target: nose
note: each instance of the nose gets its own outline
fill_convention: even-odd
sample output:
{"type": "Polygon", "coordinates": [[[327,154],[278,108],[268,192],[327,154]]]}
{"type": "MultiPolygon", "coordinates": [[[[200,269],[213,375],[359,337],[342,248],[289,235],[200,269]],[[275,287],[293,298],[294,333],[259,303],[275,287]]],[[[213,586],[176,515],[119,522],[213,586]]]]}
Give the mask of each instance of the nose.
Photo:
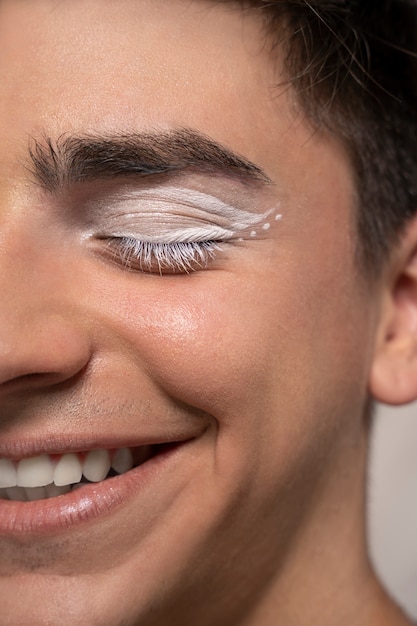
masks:
{"type": "Polygon", "coordinates": [[[82,331],[69,320],[57,314],[48,314],[43,311],[38,311],[30,316],[25,316],[21,313],[17,315],[11,323],[1,325],[0,350],[0,397],[5,388],[12,387],[34,387],[55,385],[72,378],[84,369],[90,358],[90,348],[82,331]]]}
{"type": "Polygon", "coordinates": [[[0,353],[0,397],[11,390],[19,391],[59,384],[74,377],[85,368],[91,357],[91,346],[85,326],[76,306],[74,294],[65,278],[57,256],[52,255],[43,260],[28,247],[24,250],[23,242],[15,238],[19,236],[14,232],[13,243],[0,246],[0,353]]]}

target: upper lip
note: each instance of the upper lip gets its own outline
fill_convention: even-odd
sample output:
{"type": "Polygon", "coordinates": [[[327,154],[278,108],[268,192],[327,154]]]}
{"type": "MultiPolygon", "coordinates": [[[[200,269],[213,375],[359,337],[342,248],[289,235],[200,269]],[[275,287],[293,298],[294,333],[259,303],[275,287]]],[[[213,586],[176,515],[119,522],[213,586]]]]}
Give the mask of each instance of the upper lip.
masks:
{"type": "Polygon", "coordinates": [[[160,432],[151,432],[129,435],[97,435],[73,433],[54,435],[49,434],[42,437],[37,433],[36,437],[5,440],[0,439],[0,458],[20,459],[32,457],[44,454],[64,454],[70,452],[80,452],[95,449],[106,449],[133,448],[150,445],[186,442],[199,437],[207,430],[207,422],[203,422],[193,428],[187,427],[182,429],[179,424],[176,430],[169,428],[169,434],[160,432]]]}

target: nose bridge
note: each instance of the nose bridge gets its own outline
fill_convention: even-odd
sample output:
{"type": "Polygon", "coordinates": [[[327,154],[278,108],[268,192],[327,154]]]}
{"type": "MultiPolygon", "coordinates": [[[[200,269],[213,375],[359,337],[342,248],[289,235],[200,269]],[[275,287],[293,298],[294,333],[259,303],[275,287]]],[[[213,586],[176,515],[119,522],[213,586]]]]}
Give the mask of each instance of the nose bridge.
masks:
{"type": "Polygon", "coordinates": [[[0,220],[0,316],[0,396],[5,383],[37,381],[54,384],[77,374],[89,360],[90,350],[87,333],[80,317],[70,305],[67,287],[61,273],[56,251],[48,250],[47,236],[39,241],[27,220],[14,218],[9,220],[0,220]]]}
{"type": "Polygon", "coordinates": [[[41,308],[48,298],[48,293],[52,292],[52,281],[56,282],[56,274],[57,267],[51,255],[48,265],[47,234],[45,230],[40,238],[41,227],[31,215],[29,210],[22,211],[19,206],[11,210],[0,206],[0,291],[2,295],[0,309],[0,333],[3,325],[10,325],[22,323],[26,317],[31,318],[37,309],[41,308]]]}

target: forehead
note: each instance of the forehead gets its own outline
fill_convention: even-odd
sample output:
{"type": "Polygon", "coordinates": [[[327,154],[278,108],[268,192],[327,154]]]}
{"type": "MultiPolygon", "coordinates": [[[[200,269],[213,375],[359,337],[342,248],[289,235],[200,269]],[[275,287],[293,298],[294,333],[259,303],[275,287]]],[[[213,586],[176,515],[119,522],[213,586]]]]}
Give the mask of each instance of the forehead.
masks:
{"type": "Polygon", "coordinates": [[[45,134],[55,139],[67,133],[99,133],[165,131],[186,128],[198,130],[257,164],[273,179],[297,178],[300,170],[306,183],[317,178],[317,168],[326,168],[328,164],[346,171],[346,163],[340,147],[315,136],[295,108],[291,90],[275,87],[285,79],[277,61],[273,62],[265,40],[265,28],[259,12],[242,11],[239,7],[197,0],[121,0],[114,2],[103,0],[34,0],[27,2],[4,0],[0,3],[0,71],[2,82],[2,95],[0,99],[0,121],[4,148],[0,157],[4,173],[10,163],[10,145],[26,151],[28,138],[45,134]],[[334,152],[340,156],[335,165],[334,152]]]}
{"type": "MultiPolygon", "coordinates": [[[[27,109],[28,100],[33,108],[33,117],[42,118],[59,130],[77,125],[108,127],[137,124],[146,127],[183,124],[185,114],[190,125],[210,124],[210,118],[221,118],[227,127],[238,109],[243,117],[242,102],[248,98],[253,99],[262,89],[264,98],[271,80],[269,64],[263,62],[261,26],[254,17],[245,16],[240,10],[221,7],[205,2],[123,0],[116,2],[97,0],[73,0],[69,2],[38,0],[29,3],[6,1],[1,4],[0,35],[2,77],[10,86],[21,85],[13,92],[14,107],[27,109]]],[[[242,123],[251,121],[248,116],[242,123]]]]}

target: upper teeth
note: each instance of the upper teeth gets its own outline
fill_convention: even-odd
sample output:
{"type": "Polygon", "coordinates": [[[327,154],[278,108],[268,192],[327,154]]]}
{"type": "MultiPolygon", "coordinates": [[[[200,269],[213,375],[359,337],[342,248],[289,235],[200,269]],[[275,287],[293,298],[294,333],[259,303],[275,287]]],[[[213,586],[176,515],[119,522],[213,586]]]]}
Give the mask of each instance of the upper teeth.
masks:
{"type": "Polygon", "coordinates": [[[83,475],[88,481],[97,482],[103,480],[107,475],[111,467],[120,474],[130,470],[134,464],[131,450],[127,448],[117,449],[111,456],[108,450],[100,449],[91,450],[82,459],[78,454],[72,453],[65,454],[58,458],[52,458],[46,454],[30,458],[26,458],[16,462],[6,459],[0,459],[0,488],[22,487],[31,488],[51,485],[62,486],[78,483],[83,475]]]}

